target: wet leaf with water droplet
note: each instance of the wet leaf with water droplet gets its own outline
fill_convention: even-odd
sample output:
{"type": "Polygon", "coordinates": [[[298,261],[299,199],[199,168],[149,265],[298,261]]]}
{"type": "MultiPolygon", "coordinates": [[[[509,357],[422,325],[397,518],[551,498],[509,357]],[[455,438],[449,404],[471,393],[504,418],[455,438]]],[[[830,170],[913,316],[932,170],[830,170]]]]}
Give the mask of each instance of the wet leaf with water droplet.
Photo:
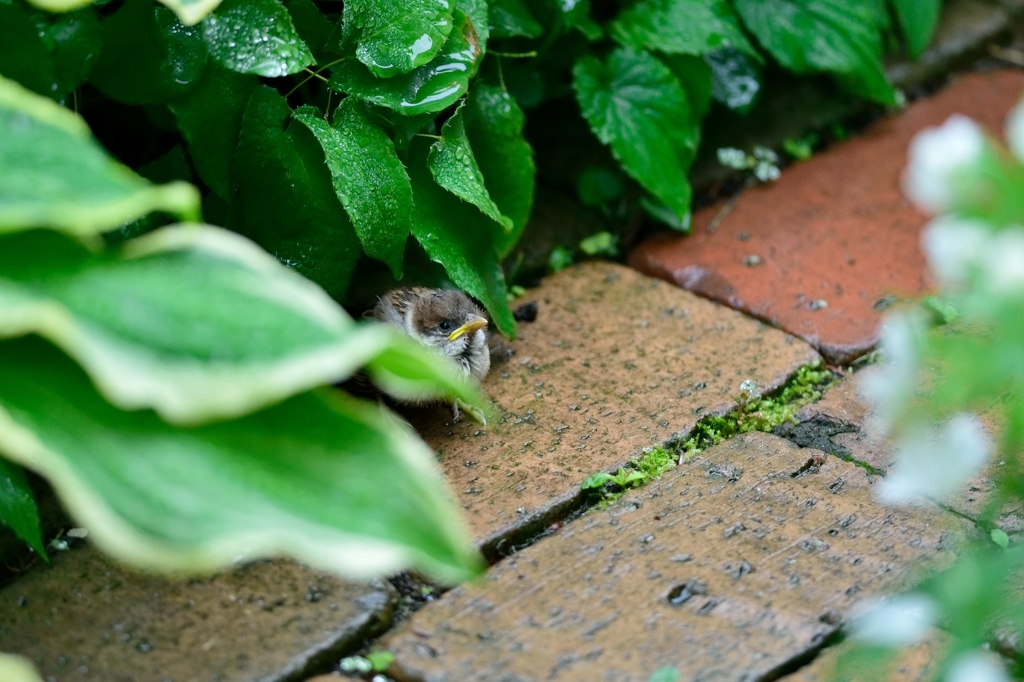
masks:
{"type": "Polygon", "coordinates": [[[230,170],[231,156],[237,144],[243,114],[249,99],[258,82],[257,77],[233,72],[214,64],[209,64],[195,87],[181,97],[168,102],[168,106],[175,115],[178,126],[188,143],[189,154],[199,175],[212,190],[225,199],[230,196],[230,170]]]}
{"type": "Polygon", "coordinates": [[[677,53],[700,55],[722,48],[733,47],[760,60],[756,51],[746,38],[733,11],[725,0],[645,0],[627,9],[611,24],[610,33],[619,43],[638,49],[658,50],[670,54],[677,53]]]}
{"type": "Polygon", "coordinates": [[[498,255],[496,243],[501,231],[494,228],[494,223],[473,206],[463,201],[437,184],[428,166],[429,141],[423,138],[415,138],[410,146],[408,170],[412,185],[415,204],[413,234],[432,259],[442,265],[453,282],[484,305],[501,333],[511,338],[515,335],[515,321],[508,305],[504,276],[498,255]]]}
{"type": "Polygon", "coordinates": [[[367,255],[387,263],[396,278],[401,279],[405,242],[412,224],[413,198],[409,179],[392,143],[383,130],[372,122],[364,104],[354,98],[348,98],[335,110],[332,128],[322,117],[318,110],[307,105],[294,111],[293,118],[310,129],[324,150],[336,194],[344,206],[367,255]]]}
{"type": "Polygon", "coordinates": [[[407,0],[401,3],[390,0],[347,0],[344,7],[344,22],[343,41],[346,47],[354,47],[356,56],[376,77],[387,78],[406,73],[429,62],[437,56],[453,28],[453,3],[449,0],[407,0]]]}
{"type": "Polygon", "coordinates": [[[516,243],[524,230],[533,205],[536,172],[532,148],[523,135],[525,116],[515,99],[506,91],[477,81],[470,92],[465,105],[465,127],[488,192],[503,215],[511,220],[513,230],[498,241],[499,254],[504,257],[516,243]]]}
{"type": "Polygon", "coordinates": [[[238,144],[232,160],[234,190],[231,196],[232,228],[251,238],[280,259],[337,297],[344,292],[361,251],[359,241],[343,208],[336,196],[320,145],[307,128],[296,122],[286,126],[291,113],[284,98],[270,87],[258,86],[252,95],[244,113],[238,144]]]}
{"type": "MultiPolygon", "coordinates": [[[[51,17],[52,23],[46,28],[45,39],[54,45],[52,51],[55,74],[58,86],[57,96],[65,96],[81,84],[96,63],[102,50],[102,39],[99,22],[93,10],[83,10],[51,17]]],[[[5,71],[0,66],[0,73],[5,71]]]]}
{"type": "Polygon", "coordinates": [[[855,93],[883,104],[892,105],[896,103],[895,92],[886,79],[882,62],[883,52],[877,12],[869,3],[851,3],[846,0],[734,0],[734,7],[745,25],[767,51],[784,67],[797,73],[832,72],[855,93]]]}
{"type": "Polygon", "coordinates": [[[103,47],[89,80],[110,98],[129,104],[145,104],[162,102],[186,92],[200,76],[207,62],[207,48],[198,29],[183,26],[171,11],[148,0],[127,0],[123,6],[100,23],[103,47]]]}
{"type": "Polygon", "coordinates": [[[407,116],[440,111],[457,101],[468,90],[468,83],[482,54],[476,29],[468,16],[456,8],[453,12],[454,29],[442,49],[432,61],[405,74],[386,79],[378,79],[353,56],[336,66],[329,83],[330,88],[388,108],[407,116]]]}
{"type": "Polygon", "coordinates": [[[695,156],[700,130],[693,117],[686,95],[677,79],[666,65],[648,53],[620,47],[603,64],[595,57],[588,55],[580,59],[573,70],[576,98],[592,130],[603,143],[608,145],[627,173],[672,209],[680,219],[688,215],[692,193],[687,174],[695,156]]]}
{"type": "Polygon", "coordinates": [[[478,207],[482,213],[500,224],[506,234],[513,230],[512,220],[503,215],[489,194],[465,129],[464,115],[465,103],[462,103],[445,123],[441,132],[441,139],[431,145],[428,160],[430,170],[437,184],[462,199],[478,207]]]}
{"type": "Polygon", "coordinates": [[[335,46],[328,45],[336,28],[310,0],[285,0],[285,5],[300,36],[317,58],[318,63],[325,61],[321,58],[335,46]]]}
{"type": "Polygon", "coordinates": [[[300,37],[287,10],[278,0],[226,0],[216,12],[202,21],[203,34],[213,59],[228,69],[268,77],[279,77],[295,73],[314,63],[314,59],[307,46],[300,37]]]}

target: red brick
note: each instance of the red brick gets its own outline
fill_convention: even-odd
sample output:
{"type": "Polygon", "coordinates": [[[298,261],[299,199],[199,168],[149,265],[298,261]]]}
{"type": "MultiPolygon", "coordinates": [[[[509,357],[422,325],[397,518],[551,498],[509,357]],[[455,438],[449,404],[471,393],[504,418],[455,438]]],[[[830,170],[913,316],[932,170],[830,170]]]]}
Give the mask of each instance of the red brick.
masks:
{"type": "Polygon", "coordinates": [[[916,103],[900,114],[878,122],[862,135],[785,171],[778,182],[745,191],[711,234],[706,230],[719,213],[719,205],[696,214],[692,237],[660,233],[643,243],[631,255],[630,264],[644,272],[672,281],[687,289],[767,321],[812,343],[831,363],[843,364],[872,349],[878,338],[878,327],[887,296],[918,297],[932,287],[919,246],[919,233],[927,221],[902,194],[900,181],[910,140],[923,128],[940,124],[953,113],[967,114],[995,133],[1001,133],[1005,116],[1021,97],[1024,75],[1019,70],[967,75],[932,98],[916,103]],[[747,256],[759,256],[760,264],[747,266],[747,256]],[[813,309],[819,300],[827,301],[827,307],[813,309]]]}

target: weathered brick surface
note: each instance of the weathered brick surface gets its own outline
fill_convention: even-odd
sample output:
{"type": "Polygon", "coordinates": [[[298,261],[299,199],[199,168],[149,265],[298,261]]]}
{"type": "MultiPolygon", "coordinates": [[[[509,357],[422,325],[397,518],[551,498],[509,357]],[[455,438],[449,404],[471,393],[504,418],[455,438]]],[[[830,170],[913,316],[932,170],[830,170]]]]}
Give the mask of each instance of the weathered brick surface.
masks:
{"type": "Polygon", "coordinates": [[[592,472],[617,468],[643,449],[689,431],[703,415],[724,413],[734,407],[742,380],[753,379],[766,390],[781,385],[799,366],[819,360],[816,352],[801,341],[737,313],[629,269],[609,263],[593,262],[554,275],[523,299],[539,303],[537,322],[520,325],[521,338],[512,345],[516,354],[501,363],[497,357],[482,388],[495,403],[500,418],[485,428],[465,420],[452,425],[450,412],[440,407],[410,413],[411,420],[435,451],[479,542],[487,543],[545,517],[549,511],[576,498],[581,481],[592,472]]]}
{"type": "Polygon", "coordinates": [[[90,546],[53,556],[53,568],[38,567],[0,592],[0,651],[23,654],[32,660],[49,682],[289,682],[303,679],[318,668],[322,670],[390,622],[394,591],[385,583],[355,584],[284,561],[261,562],[209,579],[173,580],[137,574],[117,567],[90,546]]]}
{"type": "Polygon", "coordinates": [[[900,114],[876,123],[864,134],[785,171],[778,182],[746,191],[711,234],[707,231],[722,207],[711,207],[695,215],[692,237],[657,234],[632,252],[630,265],[767,321],[807,340],[833,363],[845,363],[871,349],[877,341],[879,320],[892,296],[920,296],[931,287],[919,245],[919,232],[927,220],[904,198],[899,184],[908,145],[915,134],[925,127],[940,124],[953,113],[965,113],[995,132],[1002,132],[1005,115],[1018,101],[1024,88],[1024,75],[1016,70],[965,76],[931,99],[919,101],[900,114]]]}
{"type": "Polygon", "coordinates": [[[401,679],[422,682],[528,682],[546,680],[644,682],[659,667],[675,665],[684,679],[755,680],[820,644],[857,600],[905,583],[926,567],[950,560],[960,521],[931,507],[897,511],[880,507],[872,501],[872,477],[859,467],[768,434],[747,434],[718,446],[611,505],[607,511],[594,511],[495,566],[482,582],[457,588],[423,609],[382,643],[396,654],[401,679]]]}

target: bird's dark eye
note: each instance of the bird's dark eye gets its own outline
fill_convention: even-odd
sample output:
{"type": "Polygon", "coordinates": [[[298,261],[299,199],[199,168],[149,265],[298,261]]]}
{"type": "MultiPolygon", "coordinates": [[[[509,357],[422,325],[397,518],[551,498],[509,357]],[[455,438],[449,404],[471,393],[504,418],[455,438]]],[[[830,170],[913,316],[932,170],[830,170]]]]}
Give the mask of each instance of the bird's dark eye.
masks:
{"type": "Polygon", "coordinates": [[[442,332],[446,333],[452,331],[454,327],[452,323],[446,320],[438,323],[438,329],[442,332]]]}

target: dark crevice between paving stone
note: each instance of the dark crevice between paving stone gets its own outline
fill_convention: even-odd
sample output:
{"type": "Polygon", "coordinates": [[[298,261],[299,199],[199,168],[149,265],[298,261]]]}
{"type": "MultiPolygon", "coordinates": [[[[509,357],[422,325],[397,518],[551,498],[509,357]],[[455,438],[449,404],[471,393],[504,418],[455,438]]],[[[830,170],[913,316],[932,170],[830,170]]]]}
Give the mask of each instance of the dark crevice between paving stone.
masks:
{"type": "Polygon", "coordinates": [[[814,662],[825,650],[842,642],[846,637],[841,627],[836,627],[829,634],[825,635],[817,642],[812,642],[807,649],[764,674],[756,678],[750,682],[774,682],[787,676],[792,675],[814,662]]]}
{"type": "Polygon", "coordinates": [[[846,433],[858,433],[862,428],[850,423],[820,414],[795,424],[788,422],[774,428],[772,433],[788,440],[804,448],[812,448],[838,457],[864,469],[873,475],[885,475],[883,471],[866,462],[856,459],[848,448],[831,440],[834,436],[846,433]]]}

